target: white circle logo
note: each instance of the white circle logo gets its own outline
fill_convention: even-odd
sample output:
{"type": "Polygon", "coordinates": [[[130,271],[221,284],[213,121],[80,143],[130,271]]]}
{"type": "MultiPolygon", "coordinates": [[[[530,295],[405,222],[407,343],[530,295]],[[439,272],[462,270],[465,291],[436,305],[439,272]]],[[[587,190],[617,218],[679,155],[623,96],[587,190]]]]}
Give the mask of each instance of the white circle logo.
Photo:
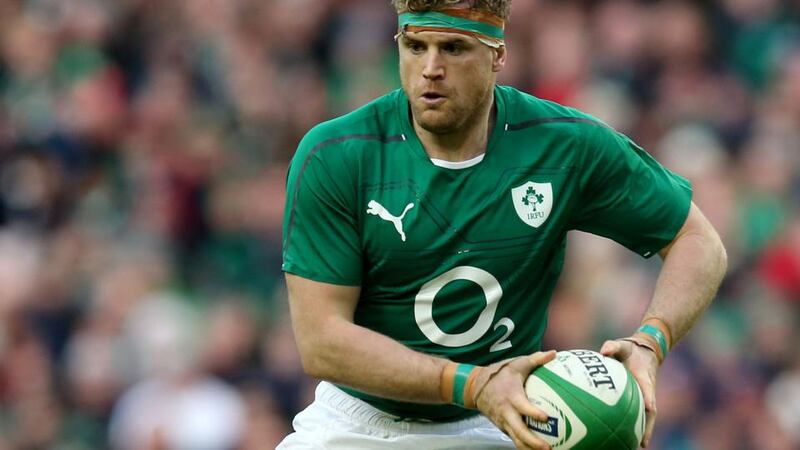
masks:
{"type": "Polygon", "coordinates": [[[474,343],[484,335],[492,326],[499,301],[503,294],[500,284],[494,276],[485,270],[469,266],[460,266],[446,272],[423,285],[416,297],[414,310],[416,322],[422,332],[431,342],[448,347],[460,347],[474,343]],[[467,331],[455,334],[446,333],[438,327],[433,318],[433,305],[436,295],[445,285],[457,280],[465,280],[473,282],[480,286],[486,299],[486,305],[480,314],[476,323],[467,331]]]}

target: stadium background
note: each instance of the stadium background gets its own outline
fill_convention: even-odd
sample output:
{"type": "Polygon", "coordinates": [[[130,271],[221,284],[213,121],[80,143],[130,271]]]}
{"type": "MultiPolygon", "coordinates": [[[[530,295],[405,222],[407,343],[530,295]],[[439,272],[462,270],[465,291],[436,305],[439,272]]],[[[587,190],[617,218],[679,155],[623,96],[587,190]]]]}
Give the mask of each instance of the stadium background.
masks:
{"type": "MultiPolygon", "coordinates": [[[[399,85],[392,37],[396,20],[387,0],[0,0],[0,449],[180,449],[271,448],[288,430],[290,417],[310,401],[312,382],[302,374],[286,313],[286,297],[280,274],[280,237],[286,165],[301,135],[315,123],[347,111],[399,85]]],[[[800,2],[772,0],[643,1],[621,0],[595,2],[516,0],[508,32],[510,59],[499,80],[542,97],[585,109],[635,138],[661,161],[694,182],[695,199],[722,235],[729,253],[730,273],[712,309],[673,353],[660,373],[658,427],[652,448],[664,450],[800,449],[800,116],[800,2]]],[[[658,266],[602,239],[573,234],[565,273],[553,305],[548,343],[552,348],[596,347],[606,338],[627,334],[634,328],[651,292],[658,266]]]]}

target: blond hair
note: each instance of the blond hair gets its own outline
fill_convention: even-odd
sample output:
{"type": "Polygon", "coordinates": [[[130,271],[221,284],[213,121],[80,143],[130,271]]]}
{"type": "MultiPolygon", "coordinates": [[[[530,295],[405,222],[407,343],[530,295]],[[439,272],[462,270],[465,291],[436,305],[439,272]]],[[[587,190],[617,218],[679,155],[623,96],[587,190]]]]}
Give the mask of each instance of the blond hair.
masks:
{"type": "Polygon", "coordinates": [[[410,11],[417,12],[429,11],[443,8],[465,6],[470,9],[488,12],[507,20],[510,14],[511,0],[392,0],[392,4],[398,13],[410,11]]]}

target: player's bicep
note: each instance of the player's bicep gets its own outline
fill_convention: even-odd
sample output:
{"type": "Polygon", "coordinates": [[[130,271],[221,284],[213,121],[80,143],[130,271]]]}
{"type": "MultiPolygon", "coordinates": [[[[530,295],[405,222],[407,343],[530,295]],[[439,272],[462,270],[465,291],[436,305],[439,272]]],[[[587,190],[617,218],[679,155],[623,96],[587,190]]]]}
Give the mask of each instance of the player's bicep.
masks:
{"type": "Polygon", "coordinates": [[[360,293],[360,286],[345,286],[315,281],[310,279],[287,273],[285,275],[288,290],[290,307],[292,315],[314,323],[328,317],[335,317],[352,321],[360,293]]]}
{"type": "Polygon", "coordinates": [[[660,257],[664,260],[674,244],[680,239],[687,236],[695,236],[706,237],[710,239],[718,239],[718,235],[711,224],[698,207],[692,201],[687,218],[673,240],[666,246],[658,252],[660,257]]]}

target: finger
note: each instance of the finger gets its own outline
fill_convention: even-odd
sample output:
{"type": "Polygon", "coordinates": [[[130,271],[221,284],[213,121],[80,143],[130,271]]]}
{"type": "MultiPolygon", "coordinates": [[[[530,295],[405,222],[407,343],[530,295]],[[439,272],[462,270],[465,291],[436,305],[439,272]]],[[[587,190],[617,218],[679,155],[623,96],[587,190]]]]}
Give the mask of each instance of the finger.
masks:
{"type": "Polygon", "coordinates": [[[510,430],[503,430],[504,433],[511,438],[512,442],[513,442],[516,449],[521,449],[525,448],[525,444],[519,439],[513,431],[513,430],[508,429],[510,430]]]}
{"type": "Polygon", "coordinates": [[[619,342],[612,340],[608,340],[603,343],[599,352],[605,356],[609,356],[615,353],[619,350],[619,342]]]}
{"type": "Polygon", "coordinates": [[[556,350],[551,350],[544,352],[537,352],[527,356],[517,358],[517,359],[509,364],[510,367],[521,373],[526,375],[533,371],[534,369],[551,361],[556,357],[556,350]]]}
{"type": "Polygon", "coordinates": [[[655,424],[656,412],[646,412],[646,423],[645,432],[643,438],[642,447],[646,448],[649,446],[650,442],[653,432],[655,424]]]}
{"type": "Polygon", "coordinates": [[[656,404],[655,385],[654,380],[649,377],[640,376],[638,372],[633,374],[640,388],[644,402],[646,419],[645,426],[645,432],[642,441],[642,447],[647,447],[651,438],[655,423],[656,413],[656,404]]]}
{"type": "Polygon", "coordinates": [[[606,341],[602,346],[600,353],[607,357],[611,357],[620,361],[625,361],[631,356],[633,349],[633,344],[629,342],[617,340],[606,341]]]}
{"type": "Polygon", "coordinates": [[[652,406],[648,408],[648,403],[649,402],[645,401],[646,413],[646,421],[645,432],[643,438],[643,447],[648,447],[652,436],[655,424],[656,418],[657,413],[655,405],[655,400],[653,399],[651,404],[652,406]]]}
{"type": "Polygon", "coordinates": [[[556,350],[547,350],[549,351],[537,352],[529,356],[532,362],[538,365],[542,365],[547,363],[551,361],[555,358],[557,354],[556,350]]]}
{"type": "Polygon", "coordinates": [[[518,397],[516,396],[511,399],[512,406],[522,415],[533,418],[535,420],[541,422],[546,422],[549,418],[548,414],[534,405],[526,396],[522,396],[518,397]]]}
{"type": "Polygon", "coordinates": [[[519,439],[514,431],[507,423],[500,421],[494,421],[500,430],[502,432],[506,435],[512,440],[514,444],[516,449],[524,448],[524,443],[519,439]]]}
{"type": "Polygon", "coordinates": [[[551,447],[544,441],[535,435],[527,426],[524,422],[521,415],[516,411],[512,409],[508,409],[505,413],[504,417],[506,422],[506,426],[509,430],[515,436],[517,440],[525,445],[519,448],[529,448],[535,450],[551,450],[551,447]]]}

